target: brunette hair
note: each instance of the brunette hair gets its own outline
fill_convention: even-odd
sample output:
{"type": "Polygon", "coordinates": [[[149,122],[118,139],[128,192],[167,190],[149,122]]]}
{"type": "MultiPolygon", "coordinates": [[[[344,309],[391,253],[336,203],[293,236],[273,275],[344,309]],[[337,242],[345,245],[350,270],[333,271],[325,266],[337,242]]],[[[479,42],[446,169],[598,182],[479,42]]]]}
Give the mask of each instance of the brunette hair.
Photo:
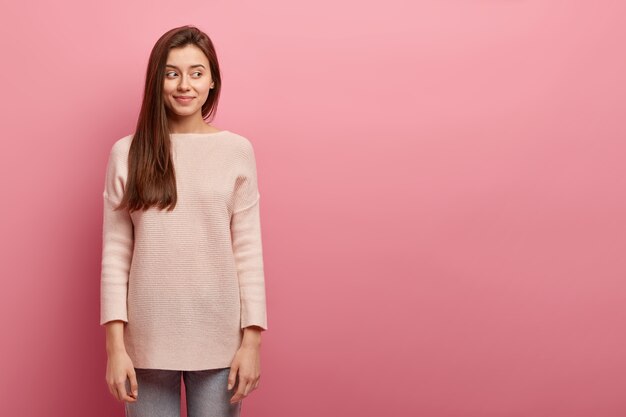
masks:
{"type": "Polygon", "coordinates": [[[221,87],[221,77],[215,49],[211,40],[205,33],[193,26],[187,25],[169,30],[160,37],[152,49],[148,63],[142,104],[128,156],[128,175],[123,197],[117,209],[126,208],[130,211],[147,209],[154,205],[161,209],[166,208],[170,211],[174,209],[177,201],[176,178],[171,156],[171,141],[163,95],[165,67],[170,49],[194,45],[201,49],[208,58],[213,83],[213,87],[201,111],[204,120],[215,114],[221,87]]]}

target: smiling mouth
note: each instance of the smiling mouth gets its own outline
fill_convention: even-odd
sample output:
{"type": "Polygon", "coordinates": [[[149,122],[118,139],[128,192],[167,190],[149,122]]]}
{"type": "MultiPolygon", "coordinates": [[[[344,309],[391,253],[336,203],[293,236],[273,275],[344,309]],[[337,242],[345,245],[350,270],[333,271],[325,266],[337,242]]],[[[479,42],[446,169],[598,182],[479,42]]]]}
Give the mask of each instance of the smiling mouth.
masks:
{"type": "Polygon", "coordinates": [[[174,96],[175,100],[182,103],[186,103],[191,101],[195,98],[194,97],[176,96],[174,96]]]}

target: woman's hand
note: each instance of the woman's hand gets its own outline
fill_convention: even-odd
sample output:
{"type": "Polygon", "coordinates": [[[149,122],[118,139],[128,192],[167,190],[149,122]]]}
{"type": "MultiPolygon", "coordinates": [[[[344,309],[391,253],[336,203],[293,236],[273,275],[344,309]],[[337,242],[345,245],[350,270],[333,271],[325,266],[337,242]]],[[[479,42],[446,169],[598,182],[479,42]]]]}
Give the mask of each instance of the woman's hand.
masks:
{"type": "Polygon", "coordinates": [[[230,403],[233,404],[239,401],[248,395],[258,387],[260,378],[260,364],[261,330],[257,330],[251,327],[244,328],[244,336],[242,344],[238,350],[231,364],[228,380],[228,388],[229,390],[235,386],[236,379],[238,378],[235,394],[231,398],[230,403]]]}
{"type": "Polygon", "coordinates": [[[119,349],[108,354],[106,377],[107,384],[112,395],[119,401],[136,402],[138,394],[138,386],[134,367],[130,358],[125,350],[119,349]],[[127,393],[126,386],[127,377],[130,381],[131,393],[127,393]]]}

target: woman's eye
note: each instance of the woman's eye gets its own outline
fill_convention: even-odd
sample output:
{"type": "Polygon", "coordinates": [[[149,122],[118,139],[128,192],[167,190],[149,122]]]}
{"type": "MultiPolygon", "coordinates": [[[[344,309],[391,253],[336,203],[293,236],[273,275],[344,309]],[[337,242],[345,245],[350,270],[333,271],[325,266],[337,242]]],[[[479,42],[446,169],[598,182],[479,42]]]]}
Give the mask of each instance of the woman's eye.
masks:
{"type": "MultiPolygon", "coordinates": [[[[166,74],[167,78],[168,77],[177,75],[176,72],[172,71],[168,72],[166,74]]],[[[198,71],[191,74],[198,74],[198,77],[200,77],[202,76],[202,72],[198,71]]]]}

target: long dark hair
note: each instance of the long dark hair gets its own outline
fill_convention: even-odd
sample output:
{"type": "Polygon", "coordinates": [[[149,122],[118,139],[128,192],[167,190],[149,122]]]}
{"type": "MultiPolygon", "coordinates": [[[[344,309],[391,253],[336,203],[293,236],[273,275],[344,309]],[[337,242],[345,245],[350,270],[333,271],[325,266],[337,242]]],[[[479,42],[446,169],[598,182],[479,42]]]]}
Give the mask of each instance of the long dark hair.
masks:
{"type": "Polygon", "coordinates": [[[207,56],[214,85],[201,111],[203,120],[208,121],[215,113],[221,89],[221,77],[215,49],[211,40],[206,34],[194,26],[187,25],[169,30],[158,39],[151,52],[148,63],[142,104],[128,156],[128,175],[123,197],[117,209],[126,208],[130,211],[139,210],[146,210],[152,206],[156,206],[160,209],[166,208],[173,211],[177,201],[176,178],[171,158],[171,141],[163,95],[165,67],[170,49],[181,47],[191,44],[197,46],[207,56]]]}

